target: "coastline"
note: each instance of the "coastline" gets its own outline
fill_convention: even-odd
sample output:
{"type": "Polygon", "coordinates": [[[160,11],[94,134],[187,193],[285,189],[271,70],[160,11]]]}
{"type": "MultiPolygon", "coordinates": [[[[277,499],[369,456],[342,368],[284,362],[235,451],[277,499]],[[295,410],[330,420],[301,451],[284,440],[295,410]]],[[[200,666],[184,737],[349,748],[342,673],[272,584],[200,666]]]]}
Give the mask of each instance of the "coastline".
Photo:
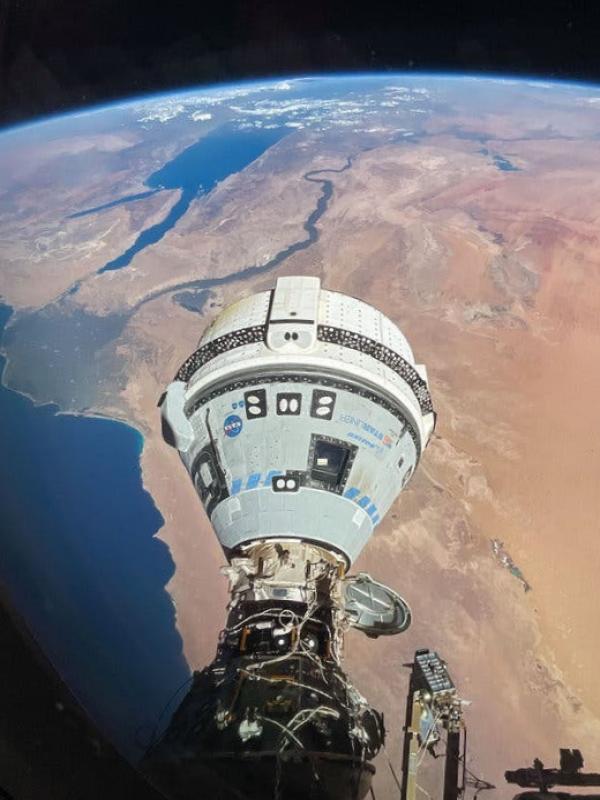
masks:
{"type": "MultiPolygon", "coordinates": [[[[430,135],[425,145],[401,152],[391,144],[360,155],[351,168],[306,170],[311,162],[281,172],[277,179],[314,202],[305,208],[295,195],[286,207],[296,236],[303,226],[311,241],[271,249],[273,229],[265,223],[264,238],[272,256],[265,264],[228,273],[227,229],[200,253],[199,266],[185,260],[186,251],[196,254],[193,224],[205,235],[197,217],[160,247],[182,268],[182,283],[169,285],[160,272],[160,252],[139,257],[137,279],[143,284],[119,345],[127,360],[127,383],[114,391],[131,415],[113,416],[108,406],[76,412],[58,410],[56,414],[121,421],[141,436],[140,482],[163,521],[152,537],[165,544],[176,569],[164,587],[171,603],[187,666],[199,669],[212,659],[227,600],[226,581],[218,570],[225,560],[178,454],[162,442],[156,399],[210,313],[193,316],[170,301],[180,287],[216,287],[219,300],[227,301],[239,292],[267,288],[279,273],[320,274],[327,285],[366,300],[397,320],[429,368],[441,427],[414,479],[355,565],[403,592],[416,610],[413,630],[391,642],[366,642],[353,633],[348,638],[348,665],[351,676],[374,704],[395,713],[406,689],[406,674],[399,668],[419,645],[439,647],[470,706],[474,764],[501,782],[499,767],[522,766],[537,756],[555,764],[558,746],[583,746],[586,760],[600,759],[600,706],[589,658],[600,646],[592,610],[581,600],[594,554],[569,556],[568,546],[579,541],[593,547],[593,476],[600,472],[592,447],[594,408],[582,414],[581,390],[589,400],[600,393],[600,385],[581,379],[598,352],[593,307],[599,298],[576,258],[589,251],[590,223],[550,228],[544,218],[538,223],[527,201],[538,194],[539,169],[530,149],[553,156],[553,143],[515,144],[516,159],[527,167],[508,177],[478,163],[468,144],[430,135]],[[494,562],[488,541],[499,536],[533,585],[527,596],[514,578],[494,562]],[[299,179],[329,171],[345,173],[320,193],[299,179]],[[184,280],[203,271],[211,247],[222,255],[219,277],[184,280]],[[567,347],[562,340],[581,316],[590,326],[567,347]],[[579,676],[587,672],[590,684],[581,692],[579,676]],[[307,226],[310,219],[317,234],[311,239],[307,226]],[[155,294],[142,294],[150,285],[159,287],[155,294]],[[563,413],[572,408],[575,423],[563,413]]],[[[216,198],[213,223],[233,196],[233,211],[249,198],[273,227],[273,199],[282,183],[250,184],[244,194],[216,198]]],[[[133,272],[104,285],[102,308],[137,284],[133,272]]],[[[563,197],[560,186],[544,198],[548,210],[561,219],[563,197]]],[[[247,252],[261,251],[252,237],[247,252]]],[[[397,727],[392,747],[400,746],[397,727]]]]}
{"type": "Polygon", "coordinates": [[[135,730],[152,723],[176,682],[189,673],[177,625],[172,597],[166,586],[175,569],[170,550],[158,537],[165,520],[143,480],[142,466],[145,438],[137,426],[103,412],[81,413],[61,412],[56,403],[38,403],[2,382],[2,399],[8,445],[17,454],[30,449],[29,435],[42,450],[39,459],[17,458],[16,475],[3,477],[3,499],[7,501],[2,582],[12,607],[25,621],[30,634],[95,723],[131,760],[139,756],[135,730]],[[45,477],[49,460],[57,474],[52,481],[45,477]],[[37,512],[34,502],[41,496],[44,510],[37,512]],[[22,498],[31,510],[17,511],[22,498]],[[151,663],[142,655],[157,649],[151,663]],[[88,457],[92,447],[95,458],[88,457]]]}
{"type": "MultiPolygon", "coordinates": [[[[587,729],[589,740],[598,722],[589,712],[576,711],[569,674],[557,666],[557,654],[548,643],[551,637],[546,621],[535,617],[531,603],[538,603],[537,578],[530,598],[525,596],[515,582],[494,563],[484,534],[497,510],[497,487],[488,472],[493,463],[484,445],[473,462],[475,436],[465,448],[453,414],[446,410],[448,442],[452,442],[452,449],[426,452],[423,473],[425,488],[421,485],[416,510],[414,496],[403,496],[385,526],[371,541],[358,566],[371,568],[376,575],[394,564],[400,575],[406,575],[405,558],[437,560],[435,570],[426,565],[422,580],[443,594],[439,581],[460,557],[466,570],[473,570],[467,584],[480,589],[480,601],[487,605],[486,614],[505,616],[522,622],[494,630],[503,647],[495,650],[496,677],[502,688],[497,696],[510,706],[512,689],[505,670],[514,668],[501,653],[504,647],[531,655],[532,662],[522,661],[520,669],[533,683],[524,685],[534,698],[527,711],[538,734],[534,744],[523,730],[520,745],[503,751],[513,767],[518,753],[529,747],[531,753],[554,761],[556,744],[549,730],[561,725],[560,736],[569,735],[575,743],[587,729]],[[456,504],[468,498],[467,524],[479,529],[475,535],[475,553],[469,539],[453,543],[448,526],[430,515],[429,509],[438,494],[456,504]],[[407,537],[415,514],[422,515],[424,529],[410,541],[407,537]],[[465,486],[458,481],[461,474],[467,478],[465,486]],[[481,575],[487,575],[487,582],[481,583],[481,575]]],[[[137,375],[138,398],[136,418],[116,419],[106,411],[56,412],[69,416],[94,417],[120,422],[135,430],[143,443],[139,458],[142,487],[164,520],[154,536],[166,544],[177,569],[165,587],[173,606],[176,627],[183,639],[183,654],[190,668],[201,668],[213,658],[218,632],[223,623],[227,598],[225,579],[220,574],[223,556],[193,488],[182,469],[177,453],[163,443],[155,401],[156,383],[137,375]],[[149,428],[142,434],[138,419],[148,420],[149,428]]],[[[420,608],[421,636],[428,630],[432,641],[453,661],[457,676],[474,699],[473,727],[484,726],[486,717],[492,712],[508,726],[512,724],[504,708],[485,692],[485,686],[472,675],[469,665],[481,657],[476,642],[495,632],[482,626],[470,641],[461,641],[452,634],[457,619],[465,620],[464,611],[454,607],[455,617],[441,633],[433,630],[431,621],[437,619],[435,609],[420,608]]],[[[393,644],[388,654],[356,642],[356,637],[350,637],[348,665],[359,688],[379,685],[371,700],[390,710],[397,704],[381,681],[381,662],[391,667],[390,658],[405,659],[410,649],[410,638],[393,644]]],[[[528,564],[512,532],[504,536],[521,563],[528,564]]],[[[485,770],[492,770],[494,761],[485,746],[477,757],[485,770]]],[[[437,392],[442,406],[449,404],[448,387],[437,392]]],[[[446,591],[448,602],[457,589],[450,585],[446,591]]],[[[397,680],[393,684],[399,696],[405,690],[397,680]]],[[[173,313],[185,321],[190,318],[175,308],[173,313]]],[[[398,575],[390,574],[390,585],[398,584],[398,575]]],[[[595,757],[589,745],[585,755],[595,757]]],[[[415,575],[424,568],[415,565],[415,575]]],[[[475,625],[484,626],[484,616],[475,625]]],[[[490,649],[498,646],[487,639],[490,649]]],[[[459,410],[469,419],[468,410],[459,410]]]]}

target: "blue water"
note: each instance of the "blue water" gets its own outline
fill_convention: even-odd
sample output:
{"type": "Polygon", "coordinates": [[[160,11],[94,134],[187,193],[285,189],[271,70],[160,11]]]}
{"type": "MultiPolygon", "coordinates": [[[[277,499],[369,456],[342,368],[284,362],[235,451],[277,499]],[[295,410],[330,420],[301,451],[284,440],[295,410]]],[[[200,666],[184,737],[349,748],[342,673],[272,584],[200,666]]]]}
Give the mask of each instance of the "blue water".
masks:
{"type": "MultiPolygon", "coordinates": [[[[164,588],[175,569],[167,547],[153,536],[163,521],[149,494],[142,489],[139,460],[143,438],[127,425],[110,420],[61,415],[50,405],[36,407],[25,397],[0,386],[0,437],[3,453],[0,463],[0,506],[3,524],[0,528],[0,578],[44,650],[85,707],[119,747],[131,757],[139,753],[135,736],[142,744],[169,696],[190,675],[175,624],[174,608],[164,588]]],[[[0,305],[0,332],[10,316],[10,309],[0,305]]]]}
{"type": "MultiPolygon", "coordinates": [[[[166,233],[175,226],[189,208],[190,204],[199,194],[211,191],[218,182],[246,167],[290,131],[285,128],[240,130],[231,125],[225,125],[216,129],[182,152],[146,179],[145,184],[150,190],[180,190],[180,196],[163,220],[141,232],[131,247],[102,267],[98,273],[120,269],[129,265],[136,254],[161,240],[166,233]]],[[[120,202],[140,199],[138,194],[106,204],[105,208],[120,202]]],[[[79,211],[79,216],[95,210],[79,211]]]]}
{"type": "Polygon", "coordinates": [[[504,171],[521,171],[520,168],[513,164],[506,158],[498,155],[494,155],[493,159],[495,164],[499,170],[504,171]]]}
{"type": "Polygon", "coordinates": [[[192,290],[198,292],[218,286],[243,280],[247,280],[266,273],[272,271],[293,254],[307,249],[319,240],[319,230],[316,224],[327,210],[333,193],[333,181],[323,176],[329,173],[341,173],[351,168],[353,161],[353,156],[348,156],[344,165],[340,168],[327,168],[306,172],[303,176],[304,180],[321,185],[321,193],[317,200],[315,208],[310,213],[303,224],[303,228],[307,235],[303,238],[288,245],[278,252],[268,261],[259,265],[246,266],[226,275],[215,278],[207,278],[189,281],[156,290],[147,294],[138,304],[136,308],[158,297],[167,292],[173,293],[173,299],[185,305],[185,301],[189,299],[190,292],[181,290],[192,290]]]}
{"type": "Polygon", "coordinates": [[[489,149],[484,147],[479,150],[479,153],[485,156],[491,156],[495,166],[501,171],[520,171],[522,169],[513,164],[506,158],[497,154],[490,153],[489,149]]]}
{"type": "Polygon", "coordinates": [[[157,188],[143,192],[124,196],[124,197],[90,208],[68,215],[67,219],[74,219],[79,218],[118,206],[127,203],[145,199],[153,195],[159,190],[157,188]]]}

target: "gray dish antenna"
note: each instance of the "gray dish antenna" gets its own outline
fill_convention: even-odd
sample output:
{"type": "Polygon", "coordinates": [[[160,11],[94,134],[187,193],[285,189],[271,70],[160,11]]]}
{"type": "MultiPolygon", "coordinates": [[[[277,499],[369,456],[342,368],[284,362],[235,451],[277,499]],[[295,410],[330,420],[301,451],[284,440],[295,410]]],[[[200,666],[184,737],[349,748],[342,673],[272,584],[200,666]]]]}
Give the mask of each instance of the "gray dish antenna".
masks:
{"type": "Polygon", "coordinates": [[[374,580],[365,572],[344,579],[344,603],[346,616],[352,627],[362,631],[371,638],[401,633],[407,630],[411,623],[411,610],[405,600],[397,593],[390,588],[374,580]]]}

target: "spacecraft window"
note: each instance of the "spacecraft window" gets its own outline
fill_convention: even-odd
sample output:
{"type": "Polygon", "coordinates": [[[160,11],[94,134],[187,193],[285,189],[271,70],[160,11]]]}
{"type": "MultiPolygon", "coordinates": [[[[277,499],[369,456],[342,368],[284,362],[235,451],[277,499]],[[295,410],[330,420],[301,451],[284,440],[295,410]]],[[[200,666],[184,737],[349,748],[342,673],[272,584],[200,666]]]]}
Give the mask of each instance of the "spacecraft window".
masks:
{"type": "Polygon", "coordinates": [[[318,438],[315,442],[311,475],[314,480],[324,481],[333,486],[337,486],[341,483],[350,452],[349,448],[318,438]]]}

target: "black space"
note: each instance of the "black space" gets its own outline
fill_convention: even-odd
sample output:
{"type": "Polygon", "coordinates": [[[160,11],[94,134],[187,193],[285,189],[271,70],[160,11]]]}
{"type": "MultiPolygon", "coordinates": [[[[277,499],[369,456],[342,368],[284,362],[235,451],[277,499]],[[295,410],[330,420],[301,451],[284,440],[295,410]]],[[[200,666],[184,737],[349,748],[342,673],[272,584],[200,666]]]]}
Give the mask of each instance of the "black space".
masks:
{"type": "Polygon", "coordinates": [[[159,800],[162,796],[150,788],[146,783],[115,751],[94,728],[82,710],[23,628],[21,620],[6,610],[6,597],[0,592],[0,799],[5,800],[132,800],[159,800]]]}
{"type": "Polygon", "coordinates": [[[596,4],[566,0],[509,2],[448,0],[444,3],[397,0],[393,3],[301,0],[227,1],[145,0],[0,0],[0,122],[15,121],[100,101],[164,89],[252,77],[340,70],[439,70],[504,73],[600,81],[599,35],[600,19],[596,4]]]}

